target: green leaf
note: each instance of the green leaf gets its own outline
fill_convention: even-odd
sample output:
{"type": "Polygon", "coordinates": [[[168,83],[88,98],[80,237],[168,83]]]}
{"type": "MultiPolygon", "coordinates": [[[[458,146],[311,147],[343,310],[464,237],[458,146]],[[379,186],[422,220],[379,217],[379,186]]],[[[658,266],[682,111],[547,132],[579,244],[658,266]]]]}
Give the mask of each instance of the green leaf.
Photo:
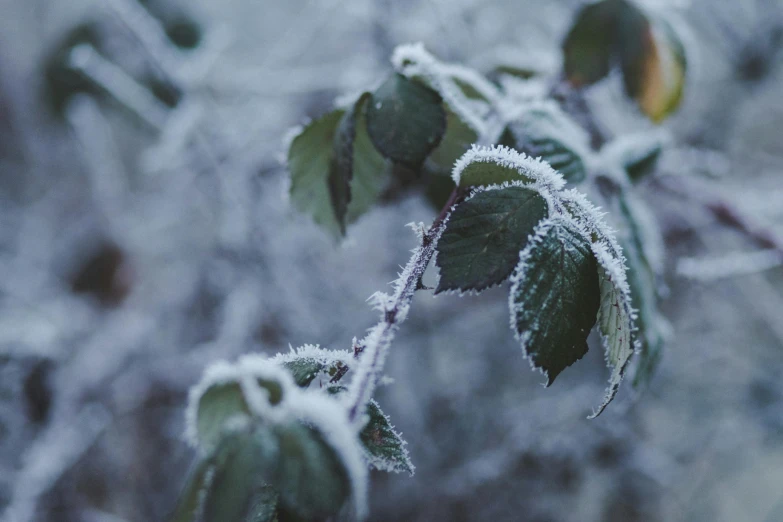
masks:
{"type": "Polygon", "coordinates": [[[347,209],[347,223],[353,223],[376,203],[381,194],[391,181],[391,170],[387,161],[376,149],[368,133],[366,117],[367,109],[372,98],[366,95],[361,97],[354,108],[355,120],[355,138],[353,144],[352,176],[351,189],[352,197],[347,209]]]}
{"type": "MultiPolygon", "coordinates": [[[[465,164],[455,170],[459,172],[459,188],[484,187],[512,182],[534,183],[536,180],[533,172],[529,172],[513,161],[508,161],[502,156],[510,150],[502,146],[489,150],[485,150],[485,157],[473,157],[465,164]]],[[[462,158],[469,156],[477,149],[473,149],[462,158]]]]}
{"type": "Polygon", "coordinates": [[[340,224],[336,216],[329,187],[329,180],[333,159],[333,144],[338,126],[344,114],[344,110],[335,110],[310,123],[292,140],[288,154],[288,164],[291,175],[290,195],[292,204],[300,211],[311,216],[315,222],[336,235],[340,233],[340,224]]]}
{"type": "Polygon", "coordinates": [[[378,151],[394,161],[414,167],[420,166],[429,153],[439,144],[446,130],[446,114],[440,94],[419,82],[407,78],[400,74],[395,74],[385,82],[374,92],[366,114],[369,135],[378,151]]]}
{"type": "Polygon", "coordinates": [[[519,253],[526,245],[537,224],[549,214],[546,200],[534,190],[513,186],[505,188],[481,191],[457,206],[448,219],[445,231],[438,242],[436,263],[440,270],[440,279],[435,293],[451,290],[466,291],[479,291],[500,283],[509,277],[519,260],[519,253]]]}
{"type": "Polygon", "coordinates": [[[591,243],[571,222],[558,218],[539,226],[535,236],[520,255],[520,262],[513,276],[510,297],[511,322],[525,352],[531,359],[533,364],[547,375],[547,386],[551,385],[561,371],[581,358],[588,350],[586,339],[595,323],[600,304],[600,292],[597,274],[598,265],[591,249],[591,243]]]}
{"type": "Polygon", "coordinates": [[[569,82],[576,87],[590,85],[602,79],[608,75],[615,50],[615,34],[618,17],[625,4],[624,0],[605,0],[596,3],[585,5],[577,14],[573,24],[562,45],[564,57],[564,71],[569,82]]]}
{"type": "MultiPolygon", "coordinates": [[[[240,385],[236,380],[212,385],[201,395],[197,406],[196,423],[198,442],[201,447],[208,450],[214,447],[224,435],[227,420],[237,417],[251,417],[251,412],[240,385]]],[[[283,391],[279,382],[260,378],[256,380],[260,388],[266,391],[270,405],[276,405],[281,402],[283,391]]]]}
{"type": "Polygon", "coordinates": [[[358,99],[351,110],[343,115],[337,130],[334,141],[334,159],[328,181],[330,195],[336,218],[344,235],[346,222],[353,222],[373,205],[388,182],[387,166],[385,160],[375,149],[367,133],[364,119],[365,109],[371,98],[370,93],[364,93],[358,99]]]}
{"type": "Polygon", "coordinates": [[[685,75],[687,64],[683,45],[670,25],[662,19],[651,23],[640,11],[628,8],[619,29],[619,52],[625,87],[627,94],[637,101],[642,112],[655,122],[659,123],[679,107],[684,90],[685,75]]]}
{"type": "Polygon", "coordinates": [[[554,137],[555,133],[543,132],[532,126],[527,126],[520,123],[510,124],[508,128],[513,139],[509,145],[521,152],[535,158],[540,158],[548,163],[568,181],[575,184],[582,182],[586,176],[585,166],[579,154],[554,137]]]}
{"type": "Polygon", "coordinates": [[[214,385],[207,389],[201,397],[198,404],[196,423],[199,443],[203,448],[212,448],[218,443],[222,436],[225,424],[228,419],[238,416],[251,416],[250,411],[239,384],[234,382],[214,385]]]}
{"type": "Polygon", "coordinates": [[[276,468],[272,471],[270,482],[280,494],[280,502],[287,509],[308,520],[328,517],[338,512],[351,493],[351,485],[348,472],[335,451],[323,438],[317,430],[300,424],[275,426],[275,433],[279,445],[280,459],[276,468]]]}
{"type": "MultiPolygon", "coordinates": [[[[284,356],[283,366],[290,371],[296,384],[301,387],[307,387],[314,379],[320,375],[327,376],[330,380],[334,378],[338,375],[342,376],[348,371],[349,367],[345,361],[337,358],[337,354],[323,350],[324,355],[320,356],[314,353],[299,355],[292,355],[284,356]]],[[[340,351],[340,355],[344,355],[345,360],[349,360],[349,353],[340,351]]]]}
{"type": "Polygon", "coordinates": [[[359,435],[366,452],[369,464],[376,469],[391,472],[405,472],[413,476],[415,469],[409,457],[408,452],[405,447],[407,443],[403,440],[400,434],[396,432],[391,424],[389,417],[384,414],[375,400],[371,400],[368,404],[366,412],[370,419],[359,435]]]}
{"type": "MultiPolygon", "coordinates": [[[[360,439],[363,445],[365,457],[369,465],[378,470],[398,473],[405,472],[413,476],[416,468],[412,463],[405,447],[407,443],[395,430],[388,416],[384,414],[375,400],[371,400],[367,405],[368,420],[360,434],[360,439]]],[[[345,392],[347,388],[343,386],[331,386],[327,389],[330,394],[335,395],[345,392]]]]}
{"type": "Polygon", "coordinates": [[[633,384],[637,389],[647,384],[655,372],[660,361],[668,331],[668,323],[663,317],[658,307],[657,277],[656,264],[650,251],[656,243],[661,242],[660,236],[653,236],[658,230],[648,230],[643,224],[651,224],[648,219],[643,218],[641,203],[624,191],[618,196],[616,213],[621,219],[623,225],[617,228],[628,268],[627,275],[633,304],[637,311],[636,324],[638,328],[637,338],[640,344],[638,365],[634,377],[633,384]]]}
{"type": "Polygon", "coordinates": [[[447,107],[446,116],[446,129],[445,134],[441,142],[432,152],[428,158],[428,165],[432,165],[434,170],[444,174],[449,175],[456,161],[469,149],[471,145],[477,141],[478,137],[477,133],[453,111],[447,107]]]}
{"type": "Polygon", "coordinates": [[[203,522],[237,521],[242,522],[265,522],[274,520],[276,510],[277,494],[266,482],[268,470],[279,458],[273,435],[267,427],[256,427],[224,435],[215,453],[213,468],[205,492],[203,503],[203,522]]]}
{"type": "Polygon", "coordinates": [[[202,494],[208,484],[208,479],[213,469],[213,463],[211,458],[204,458],[199,460],[194,468],[190,472],[184,488],[179,498],[177,506],[171,520],[173,522],[195,522],[201,519],[202,505],[202,494]]]}
{"type": "Polygon", "coordinates": [[[666,20],[651,20],[643,11],[627,0],[604,0],[587,6],[580,11],[563,45],[565,74],[571,84],[578,87],[592,84],[606,77],[615,62],[621,66],[626,93],[636,101],[643,113],[655,122],[659,122],[676,109],[682,98],[687,64],[683,45],[666,20]]]}

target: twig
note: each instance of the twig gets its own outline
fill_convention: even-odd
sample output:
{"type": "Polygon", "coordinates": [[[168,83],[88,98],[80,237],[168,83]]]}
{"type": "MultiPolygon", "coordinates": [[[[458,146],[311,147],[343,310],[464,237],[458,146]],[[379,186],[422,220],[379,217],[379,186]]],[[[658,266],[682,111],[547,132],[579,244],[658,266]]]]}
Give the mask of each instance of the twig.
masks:
{"type": "Polygon", "coordinates": [[[360,356],[356,374],[350,386],[349,418],[352,423],[360,423],[365,404],[369,401],[378,383],[385,360],[387,351],[399,326],[405,319],[415,291],[419,288],[421,279],[434,254],[437,243],[445,227],[446,220],[452,208],[463,195],[462,191],[456,186],[445,205],[429,229],[421,234],[421,245],[417,247],[396,283],[394,295],[377,297],[379,307],[382,312],[381,319],[365,338],[358,343],[354,342],[354,353],[360,356]]]}

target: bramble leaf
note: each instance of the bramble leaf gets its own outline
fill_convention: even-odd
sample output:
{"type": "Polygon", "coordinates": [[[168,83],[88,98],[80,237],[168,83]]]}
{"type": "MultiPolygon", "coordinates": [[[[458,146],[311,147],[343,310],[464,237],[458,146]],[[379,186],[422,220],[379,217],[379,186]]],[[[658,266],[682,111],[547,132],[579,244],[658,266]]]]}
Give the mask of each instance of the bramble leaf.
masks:
{"type": "Polygon", "coordinates": [[[438,171],[449,174],[456,161],[469,149],[471,145],[477,141],[478,137],[476,132],[454,112],[447,107],[446,116],[446,131],[440,143],[429,155],[428,160],[438,171]]]}
{"type": "Polygon", "coordinates": [[[533,127],[524,125],[520,123],[513,123],[508,126],[507,140],[510,134],[510,143],[505,143],[519,151],[547,162],[568,181],[575,184],[582,182],[586,175],[585,164],[577,153],[555,137],[556,133],[546,133],[533,127]]]}
{"type": "Polygon", "coordinates": [[[630,135],[619,137],[606,144],[601,150],[601,155],[610,163],[623,169],[631,181],[636,182],[653,172],[663,149],[663,138],[656,134],[645,133],[638,135],[630,135]]]}
{"type": "Polygon", "coordinates": [[[350,110],[344,113],[338,125],[333,142],[334,156],[328,179],[328,185],[331,202],[341,233],[345,234],[347,208],[351,198],[351,183],[353,176],[354,141],[356,137],[356,127],[357,113],[360,113],[365,101],[370,97],[369,93],[363,93],[350,110]]]}
{"type": "Polygon", "coordinates": [[[204,392],[199,399],[196,419],[199,443],[202,447],[209,448],[214,447],[222,436],[225,424],[228,419],[238,416],[250,416],[250,411],[238,381],[219,384],[213,385],[204,392]]]}
{"type": "Polygon", "coordinates": [[[335,235],[340,233],[340,225],[336,216],[329,187],[329,180],[333,158],[333,144],[338,126],[345,112],[341,110],[335,110],[308,124],[292,141],[288,153],[288,165],[291,175],[290,195],[292,204],[300,211],[311,216],[317,224],[321,225],[335,235]]]}
{"type": "MultiPolygon", "coordinates": [[[[397,473],[405,472],[413,476],[416,468],[411,461],[406,447],[407,443],[400,434],[396,432],[388,416],[384,414],[375,400],[371,400],[367,405],[366,415],[368,419],[360,434],[360,440],[364,448],[364,455],[368,465],[378,470],[397,473]]],[[[346,388],[342,386],[332,386],[327,389],[330,394],[339,394],[345,392],[346,388]]]]}
{"type": "Polygon", "coordinates": [[[511,186],[506,188],[481,191],[457,206],[447,221],[446,228],[438,243],[436,263],[440,270],[440,279],[435,293],[451,290],[464,291],[479,291],[502,282],[512,273],[519,260],[519,252],[523,249],[538,223],[549,215],[547,201],[534,190],[517,186],[511,186]]]}
{"type": "Polygon", "coordinates": [[[635,311],[632,306],[630,292],[626,274],[625,258],[612,230],[607,226],[598,210],[581,194],[574,190],[564,193],[564,205],[575,219],[592,237],[591,247],[598,264],[598,270],[601,300],[597,318],[598,329],[603,342],[607,366],[612,370],[603,402],[589,418],[596,418],[615,397],[630,361],[637,347],[635,317],[635,311]]]}
{"type": "Polygon", "coordinates": [[[628,0],[603,0],[586,6],[576,15],[574,23],[563,44],[565,74],[569,82],[576,87],[589,85],[606,77],[614,64],[618,63],[622,71],[625,89],[628,95],[636,101],[643,113],[656,123],[661,121],[677,108],[682,98],[687,62],[683,45],[670,25],[663,19],[651,20],[644,12],[628,0]]]}
{"type": "Polygon", "coordinates": [[[615,48],[615,30],[619,13],[622,8],[623,1],[607,0],[586,5],[577,13],[573,24],[562,45],[564,57],[564,71],[569,82],[573,85],[578,87],[592,84],[604,78],[609,72],[615,48]]]}
{"type": "Polygon", "coordinates": [[[353,222],[374,204],[387,184],[390,177],[385,159],[377,152],[368,135],[364,115],[371,96],[365,92],[355,103],[349,111],[335,110],[308,124],[292,141],[288,153],[288,164],[291,175],[290,195],[293,204],[299,211],[311,215],[317,223],[336,235],[343,234],[347,223],[353,222]]]}
{"type": "Polygon", "coordinates": [[[581,358],[588,350],[586,339],[595,322],[600,303],[600,294],[596,259],[592,252],[590,242],[574,224],[561,218],[546,221],[538,226],[535,234],[521,254],[518,266],[513,276],[509,302],[512,326],[527,357],[547,375],[547,386],[551,385],[560,372],[581,358]]]}
{"type": "Polygon", "coordinates": [[[281,504],[287,509],[308,520],[324,518],[336,514],[351,494],[351,482],[349,473],[339,456],[316,429],[297,423],[293,424],[275,426],[274,431],[280,454],[277,466],[270,474],[269,483],[279,492],[281,504]]]}
{"type": "Polygon", "coordinates": [[[275,520],[277,493],[265,482],[268,469],[280,459],[269,429],[253,430],[248,429],[225,435],[216,450],[211,471],[207,479],[203,494],[203,522],[214,522],[232,520],[244,522],[263,522],[275,520]]]}
{"type": "Polygon", "coordinates": [[[326,350],[314,345],[305,345],[286,354],[279,354],[272,359],[272,363],[282,365],[291,373],[297,386],[305,388],[318,376],[322,375],[330,380],[338,376],[342,377],[349,369],[348,361],[352,361],[352,354],[347,351],[326,350]]]}
{"type": "Polygon", "coordinates": [[[630,19],[619,26],[620,43],[619,50],[625,88],[628,95],[635,99],[644,114],[657,123],[663,120],[677,108],[682,98],[687,64],[684,48],[677,35],[665,20],[658,20],[651,24],[642,13],[638,11],[624,18],[630,19]]]}
{"type": "Polygon", "coordinates": [[[417,168],[424,161],[428,154],[438,146],[446,130],[446,114],[441,97],[438,93],[421,83],[399,74],[394,74],[373,93],[366,115],[369,135],[377,150],[394,161],[417,168]]]}

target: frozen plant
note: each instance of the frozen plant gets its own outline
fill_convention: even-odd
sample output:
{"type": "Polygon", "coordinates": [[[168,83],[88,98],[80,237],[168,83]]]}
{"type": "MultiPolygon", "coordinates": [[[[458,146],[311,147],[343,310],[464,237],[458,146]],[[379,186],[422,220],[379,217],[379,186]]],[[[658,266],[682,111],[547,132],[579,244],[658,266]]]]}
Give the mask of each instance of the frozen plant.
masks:
{"type": "Polygon", "coordinates": [[[420,45],[399,46],[391,57],[394,70],[377,88],[340,100],[336,109],[292,132],[287,140],[291,203],[339,239],[349,226],[381,199],[389,199],[402,188],[423,191],[442,209],[431,225],[412,224],[417,244],[389,294],[378,292],[369,299],[381,318],[349,351],[330,351],[309,345],[271,359],[247,355],[235,364],[217,363],[191,392],[188,414],[188,438],[201,455],[175,513],[175,521],[229,521],[316,520],[366,517],[367,468],[414,473],[403,439],[373,399],[396,332],[408,316],[415,292],[474,294],[509,281],[510,326],[531,366],[545,374],[547,386],[587,352],[589,332],[597,328],[611,373],[605,397],[589,418],[597,417],[615,397],[632,359],[636,355],[635,385],[643,385],[655,369],[668,328],[657,307],[662,256],[658,228],[634,192],[634,183],[653,170],[667,140],[655,132],[610,141],[594,120],[580,91],[619,68],[627,94],[652,121],[660,122],[680,104],[687,65],[683,46],[669,23],[624,0],[605,0],[582,7],[563,43],[563,73],[547,79],[528,71],[506,67],[486,77],[467,67],[441,62],[420,45]],[[430,289],[422,278],[434,258],[440,280],[430,289]]]}

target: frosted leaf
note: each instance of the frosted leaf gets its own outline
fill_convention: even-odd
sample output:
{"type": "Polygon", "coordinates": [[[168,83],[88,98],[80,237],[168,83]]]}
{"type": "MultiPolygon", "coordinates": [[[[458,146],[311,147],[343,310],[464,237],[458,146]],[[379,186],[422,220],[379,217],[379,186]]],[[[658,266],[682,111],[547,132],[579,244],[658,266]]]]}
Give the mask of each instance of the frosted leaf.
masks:
{"type": "Polygon", "coordinates": [[[487,115],[491,105],[497,102],[500,94],[496,87],[476,72],[466,67],[441,62],[428,52],[421,43],[398,46],[393,52],[392,63],[396,70],[406,76],[420,78],[439,93],[449,107],[456,115],[479,135],[485,134],[486,125],[482,118],[487,115]]]}
{"type": "Polygon", "coordinates": [[[535,184],[547,191],[557,192],[565,186],[565,179],[547,163],[503,146],[484,147],[475,145],[455,163],[452,175],[454,182],[461,187],[499,184],[511,181],[521,181],[535,184]]]}
{"type": "Polygon", "coordinates": [[[359,519],[365,518],[367,513],[367,467],[364,460],[362,446],[356,432],[347,417],[347,411],[343,403],[316,390],[308,391],[295,390],[287,402],[287,407],[290,413],[306,424],[311,425],[317,429],[327,443],[336,451],[340,458],[340,462],[345,466],[350,481],[354,508],[359,519]]]}
{"type": "Polygon", "coordinates": [[[520,253],[518,266],[513,276],[509,299],[511,327],[521,344],[526,357],[547,376],[547,386],[551,385],[559,373],[582,357],[588,351],[587,338],[595,322],[600,302],[598,277],[596,271],[596,260],[591,249],[590,242],[571,220],[558,217],[539,224],[525,249],[520,253]]]}
{"type": "Polygon", "coordinates": [[[511,275],[519,260],[519,253],[526,245],[529,237],[538,223],[549,215],[549,203],[533,189],[518,186],[477,191],[469,198],[458,205],[451,213],[444,232],[438,243],[436,263],[440,270],[440,277],[436,293],[452,290],[461,292],[480,291],[503,282],[511,275]]]}
{"type": "Polygon", "coordinates": [[[338,351],[322,349],[317,345],[304,345],[285,354],[278,354],[270,360],[271,363],[284,366],[291,373],[296,384],[301,387],[307,387],[316,377],[321,376],[328,379],[332,379],[338,374],[343,375],[348,369],[348,362],[353,358],[353,354],[346,350],[338,351]]]}
{"type": "Polygon", "coordinates": [[[419,166],[433,149],[438,146],[445,132],[446,126],[446,115],[440,95],[434,90],[401,74],[395,74],[373,92],[366,110],[367,131],[377,150],[386,157],[394,161],[414,167],[419,166]]]}
{"type": "MultiPolygon", "coordinates": [[[[396,473],[405,472],[412,476],[415,472],[415,467],[411,462],[407,448],[407,443],[395,429],[388,416],[384,414],[377,402],[373,399],[367,403],[365,418],[366,422],[360,432],[360,439],[363,445],[364,457],[368,465],[377,470],[396,473]]],[[[331,394],[338,395],[346,391],[344,386],[330,386],[327,391],[331,394]]]]}
{"type": "Polygon", "coordinates": [[[236,417],[245,417],[255,415],[278,417],[282,414],[274,407],[295,387],[290,374],[261,356],[249,355],[241,358],[234,365],[221,360],[207,368],[201,381],[190,390],[186,415],[186,438],[191,445],[207,450],[214,446],[223,430],[225,423],[236,417]]]}
{"type": "Polygon", "coordinates": [[[562,193],[564,205],[592,240],[592,249],[598,263],[601,299],[597,322],[604,346],[606,363],[612,371],[604,400],[599,407],[589,418],[597,417],[615,397],[632,356],[639,344],[636,338],[636,311],[632,308],[630,289],[626,274],[627,269],[622,251],[613,231],[606,224],[601,213],[579,192],[573,190],[562,193]]]}
{"type": "Polygon", "coordinates": [[[654,170],[664,146],[669,141],[667,135],[661,132],[648,132],[621,136],[609,142],[602,148],[600,153],[602,161],[610,168],[620,168],[624,170],[632,181],[637,181],[649,174],[654,170]]]}
{"type": "MultiPolygon", "coordinates": [[[[343,403],[317,390],[301,390],[295,386],[290,374],[281,364],[294,359],[297,354],[323,361],[329,359],[325,351],[313,346],[305,346],[297,352],[271,360],[257,355],[242,356],[235,364],[220,362],[208,368],[202,381],[191,390],[187,416],[188,424],[188,439],[204,445],[201,417],[204,400],[211,399],[210,392],[217,389],[222,392],[218,398],[225,399],[226,392],[235,394],[230,401],[217,401],[218,406],[226,404],[240,410],[238,414],[212,415],[223,426],[213,443],[204,447],[208,454],[234,436],[239,437],[243,444],[265,445],[261,454],[265,460],[257,472],[281,494],[281,501],[306,517],[321,517],[333,514],[342,502],[339,485],[334,483],[335,473],[344,473],[358,518],[366,516],[367,472],[358,435],[348,419],[348,413],[343,403]],[[300,482],[303,473],[311,478],[306,485],[300,482]],[[318,480],[323,480],[339,489],[327,488],[318,480]],[[272,383],[278,386],[277,394],[272,383]]],[[[246,472],[241,461],[236,461],[227,472],[246,472]]],[[[212,426],[206,433],[211,434],[215,430],[212,426]]]]}

